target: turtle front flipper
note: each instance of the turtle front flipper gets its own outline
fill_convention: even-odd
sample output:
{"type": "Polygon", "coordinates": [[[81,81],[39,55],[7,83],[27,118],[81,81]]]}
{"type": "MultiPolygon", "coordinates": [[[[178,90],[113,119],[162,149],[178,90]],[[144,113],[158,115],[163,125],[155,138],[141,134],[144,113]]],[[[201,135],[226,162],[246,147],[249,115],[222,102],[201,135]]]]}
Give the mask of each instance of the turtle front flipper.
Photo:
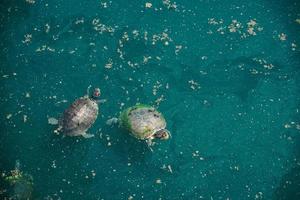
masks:
{"type": "Polygon", "coordinates": [[[80,134],[82,135],[82,136],[87,139],[87,138],[91,138],[95,136],[93,134],[89,134],[85,132],[80,134]]]}

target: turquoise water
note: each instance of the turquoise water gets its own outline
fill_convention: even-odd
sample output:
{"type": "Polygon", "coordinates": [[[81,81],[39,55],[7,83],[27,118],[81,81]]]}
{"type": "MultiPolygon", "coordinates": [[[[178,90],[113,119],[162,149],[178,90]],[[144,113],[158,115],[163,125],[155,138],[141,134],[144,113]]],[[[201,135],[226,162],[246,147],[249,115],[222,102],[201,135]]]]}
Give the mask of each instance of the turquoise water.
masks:
{"type": "MultiPolygon", "coordinates": [[[[0,66],[1,116],[0,173],[7,173],[15,167],[15,162],[19,159],[22,172],[33,175],[34,183],[33,199],[206,199],[210,200],[221,199],[239,200],[248,199],[300,199],[300,194],[300,124],[300,86],[299,82],[300,50],[300,22],[300,5],[296,0],[272,2],[267,0],[249,1],[228,1],[208,0],[188,1],[134,0],[130,1],[118,0],[113,1],[89,0],[85,1],[49,0],[2,0],[0,4],[1,16],[0,66]],[[118,115],[120,111],[137,103],[146,103],[157,107],[165,116],[172,136],[171,140],[157,142],[152,153],[143,142],[138,141],[116,126],[106,125],[107,120],[118,115]],[[101,113],[89,133],[96,134],[92,139],[62,137],[53,133],[55,127],[47,123],[49,117],[58,117],[75,99],[84,95],[89,84],[101,88],[103,98],[108,101],[100,106],[101,113]]],[[[6,182],[1,179],[0,196],[4,198],[12,195],[6,182]]]]}

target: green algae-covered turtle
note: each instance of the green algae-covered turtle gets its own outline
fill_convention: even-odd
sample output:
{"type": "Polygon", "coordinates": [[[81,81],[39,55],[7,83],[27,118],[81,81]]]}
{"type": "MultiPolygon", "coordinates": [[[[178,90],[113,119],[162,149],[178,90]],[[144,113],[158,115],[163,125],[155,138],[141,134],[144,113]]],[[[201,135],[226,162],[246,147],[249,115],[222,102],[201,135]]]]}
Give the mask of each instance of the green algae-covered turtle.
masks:
{"type": "Polygon", "coordinates": [[[10,187],[9,192],[10,198],[8,199],[16,199],[20,200],[27,199],[32,199],[33,187],[33,180],[32,176],[26,173],[23,173],[20,168],[20,162],[17,160],[16,162],[15,169],[10,171],[10,173],[4,176],[6,181],[8,182],[10,187]]]}
{"type": "Polygon", "coordinates": [[[102,103],[106,101],[99,99],[101,93],[99,88],[95,88],[95,89],[92,95],[89,94],[89,90],[91,86],[89,86],[87,90],[87,95],[76,100],[70,105],[70,107],[65,110],[63,116],[59,121],[53,118],[49,118],[48,121],[51,124],[59,124],[59,128],[55,132],[61,131],[64,135],[71,136],[82,136],[86,138],[94,137],[94,135],[86,133],[86,132],[93,124],[96,120],[98,115],[98,103],[102,103]]]}
{"type": "Polygon", "coordinates": [[[128,108],[121,113],[118,120],[121,126],[128,130],[132,136],[136,138],[141,140],[145,140],[150,147],[152,144],[152,140],[155,139],[167,140],[170,136],[170,132],[166,128],[166,121],[162,114],[153,107],[148,105],[139,104],[128,108]]]}

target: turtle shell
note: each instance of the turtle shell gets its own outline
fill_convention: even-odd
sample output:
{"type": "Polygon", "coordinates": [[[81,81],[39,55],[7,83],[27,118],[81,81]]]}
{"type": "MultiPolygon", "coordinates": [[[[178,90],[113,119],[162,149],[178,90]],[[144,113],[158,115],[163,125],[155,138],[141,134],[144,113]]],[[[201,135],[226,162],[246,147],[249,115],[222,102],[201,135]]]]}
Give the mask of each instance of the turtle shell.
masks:
{"type": "Polygon", "coordinates": [[[148,105],[135,105],[137,106],[130,107],[125,110],[121,113],[119,118],[121,125],[122,126],[129,131],[132,135],[138,139],[144,140],[147,139],[153,135],[156,131],[163,129],[166,127],[166,122],[162,114],[156,110],[156,109],[148,105]]]}
{"type": "Polygon", "coordinates": [[[89,129],[95,121],[98,115],[98,106],[97,102],[94,101],[87,97],[83,97],[76,100],[72,104],[68,109],[66,109],[63,115],[62,121],[61,123],[62,129],[65,135],[72,136],[76,136],[81,135],[89,129]]]}

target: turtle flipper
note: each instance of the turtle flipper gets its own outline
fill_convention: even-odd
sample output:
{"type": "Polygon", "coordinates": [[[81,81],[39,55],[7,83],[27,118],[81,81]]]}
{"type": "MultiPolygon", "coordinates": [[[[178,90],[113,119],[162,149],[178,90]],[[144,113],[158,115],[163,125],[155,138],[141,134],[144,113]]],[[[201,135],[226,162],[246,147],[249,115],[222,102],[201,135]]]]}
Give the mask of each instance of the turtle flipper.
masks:
{"type": "Polygon", "coordinates": [[[95,136],[93,134],[89,134],[85,132],[81,134],[83,137],[87,139],[87,138],[91,138],[95,136]]]}
{"type": "Polygon", "coordinates": [[[53,117],[49,117],[51,118],[48,118],[48,124],[53,125],[58,125],[59,124],[59,120],[53,117]]]}
{"type": "Polygon", "coordinates": [[[110,126],[114,124],[117,124],[119,121],[119,119],[115,117],[112,118],[107,120],[106,123],[106,124],[110,126]]]}
{"type": "Polygon", "coordinates": [[[89,97],[90,95],[90,91],[91,85],[89,85],[86,92],[87,92],[85,96],[85,97],[89,97]]]}

